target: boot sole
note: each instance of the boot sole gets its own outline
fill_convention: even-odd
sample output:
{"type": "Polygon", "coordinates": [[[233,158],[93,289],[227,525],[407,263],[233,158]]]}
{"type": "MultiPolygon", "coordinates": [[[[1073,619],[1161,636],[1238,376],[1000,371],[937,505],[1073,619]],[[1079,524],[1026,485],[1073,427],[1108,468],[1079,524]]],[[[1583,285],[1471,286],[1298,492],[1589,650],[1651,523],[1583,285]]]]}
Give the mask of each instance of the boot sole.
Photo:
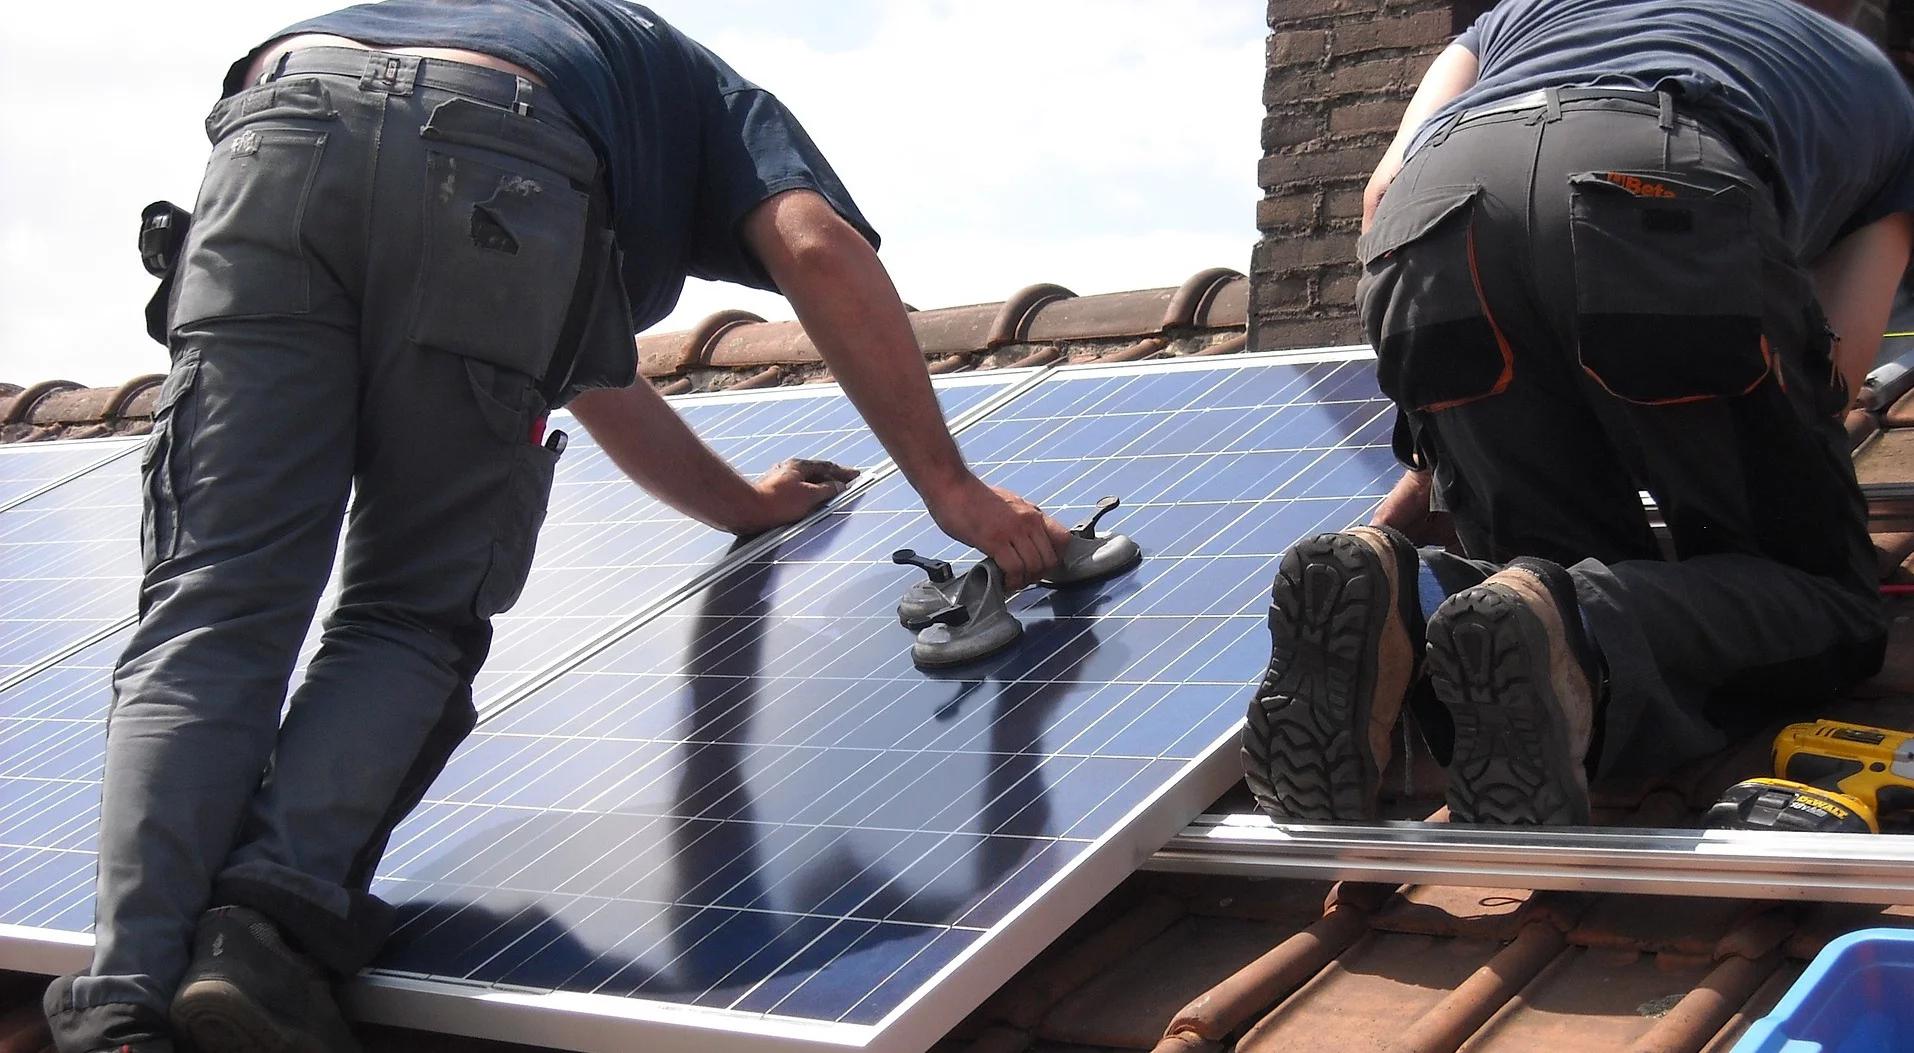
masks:
{"type": "Polygon", "coordinates": [[[175,1026],[202,1053],[328,1053],[326,1046],[312,1036],[285,1030],[259,1005],[234,984],[224,980],[209,978],[188,983],[177,994],[171,1008],[171,1016],[175,1026]]]}
{"type": "Polygon", "coordinates": [[[1573,774],[1581,759],[1571,760],[1562,702],[1555,697],[1548,676],[1550,649],[1567,644],[1551,640],[1543,624],[1523,602],[1493,586],[1481,586],[1450,597],[1428,627],[1427,668],[1437,696],[1455,721],[1454,753],[1449,768],[1447,800],[1452,821],[1508,825],[1589,825],[1588,796],[1573,774]]]}
{"type": "Polygon", "coordinates": [[[1368,744],[1367,729],[1376,704],[1377,660],[1382,635],[1407,584],[1400,566],[1394,591],[1382,562],[1366,544],[1344,535],[1331,533],[1299,544],[1284,557],[1273,588],[1271,618],[1272,651],[1269,669],[1248,709],[1241,754],[1247,784],[1262,810],[1276,819],[1291,821],[1368,821],[1376,817],[1380,767],[1368,744]]]}

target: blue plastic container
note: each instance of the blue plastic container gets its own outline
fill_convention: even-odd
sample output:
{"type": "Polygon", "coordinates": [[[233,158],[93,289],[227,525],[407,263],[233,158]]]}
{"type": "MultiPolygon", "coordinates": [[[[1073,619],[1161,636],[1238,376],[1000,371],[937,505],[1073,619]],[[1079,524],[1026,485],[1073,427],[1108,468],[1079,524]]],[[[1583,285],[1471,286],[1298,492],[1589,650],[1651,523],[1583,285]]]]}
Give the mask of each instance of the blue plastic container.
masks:
{"type": "Polygon", "coordinates": [[[1732,1053],[1892,1053],[1914,1049],[1914,931],[1880,928],[1849,933],[1826,945],[1771,1013],[1754,1024],[1733,1049],[1732,1053]]]}

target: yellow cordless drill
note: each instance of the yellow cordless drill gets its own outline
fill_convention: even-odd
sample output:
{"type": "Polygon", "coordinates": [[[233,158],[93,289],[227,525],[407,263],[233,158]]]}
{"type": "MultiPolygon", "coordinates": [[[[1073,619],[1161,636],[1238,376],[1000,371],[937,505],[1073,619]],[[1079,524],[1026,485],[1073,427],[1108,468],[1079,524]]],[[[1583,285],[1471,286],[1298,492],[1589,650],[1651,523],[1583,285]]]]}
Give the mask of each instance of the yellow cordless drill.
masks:
{"type": "Polygon", "coordinates": [[[1775,777],[1750,779],[1732,786],[1707,814],[1707,826],[1728,829],[1766,829],[1821,832],[1879,833],[1881,817],[1914,811],[1914,733],[1827,720],[1790,725],[1775,738],[1773,754],[1775,777]]]}

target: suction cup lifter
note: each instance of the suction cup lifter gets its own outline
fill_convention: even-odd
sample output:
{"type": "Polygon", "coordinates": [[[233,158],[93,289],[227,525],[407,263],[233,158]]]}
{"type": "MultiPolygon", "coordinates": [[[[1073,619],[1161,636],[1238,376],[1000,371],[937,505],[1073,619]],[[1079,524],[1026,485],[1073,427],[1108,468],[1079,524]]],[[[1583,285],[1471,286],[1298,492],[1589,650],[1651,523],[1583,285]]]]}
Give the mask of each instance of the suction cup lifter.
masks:
{"type": "Polygon", "coordinates": [[[938,668],[964,664],[993,655],[1017,640],[1022,634],[1022,624],[1006,610],[1003,574],[993,560],[985,559],[962,576],[948,583],[950,602],[924,615],[921,626],[905,624],[919,630],[911,652],[914,664],[921,668],[938,668]]]}
{"type": "MultiPolygon", "coordinates": [[[[1022,634],[1022,625],[1007,610],[1003,572],[993,560],[985,559],[959,577],[948,562],[919,556],[913,549],[899,549],[891,555],[894,563],[923,570],[926,579],[913,582],[898,603],[897,613],[900,624],[917,635],[911,654],[918,668],[937,668],[958,665],[988,657],[1015,642],[1022,634]]],[[[1097,582],[1128,571],[1141,561],[1141,549],[1129,536],[1096,533],[1097,522],[1121,505],[1118,497],[1101,498],[1090,517],[1072,530],[1058,570],[1041,584],[1059,588],[1097,582]]]]}
{"type": "Polygon", "coordinates": [[[917,567],[926,573],[927,580],[915,582],[905,593],[898,605],[897,611],[900,624],[913,631],[918,631],[928,626],[932,615],[955,604],[959,583],[949,563],[919,556],[913,549],[900,549],[893,553],[892,561],[897,564],[917,567]]]}
{"type": "Polygon", "coordinates": [[[1097,582],[1128,571],[1140,562],[1142,553],[1136,542],[1124,534],[1097,534],[1096,526],[1103,517],[1120,506],[1120,498],[1108,496],[1098,501],[1092,514],[1087,520],[1072,529],[1071,539],[1062,554],[1059,569],[1042,583],[1054,587],[1066,587],[1097,582]]]}

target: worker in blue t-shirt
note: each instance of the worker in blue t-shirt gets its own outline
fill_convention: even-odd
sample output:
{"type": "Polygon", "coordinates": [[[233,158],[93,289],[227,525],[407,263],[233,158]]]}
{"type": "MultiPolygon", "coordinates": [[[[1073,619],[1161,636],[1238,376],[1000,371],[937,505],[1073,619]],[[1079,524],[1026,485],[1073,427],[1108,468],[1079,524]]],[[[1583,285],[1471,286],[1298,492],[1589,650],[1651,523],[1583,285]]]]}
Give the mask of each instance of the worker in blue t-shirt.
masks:
{"type": "Polygon", "coordinates": [[[545,414],[566,402],[616,466],[668,504],[717,529],[748,535],[796,520],[843,490],[855,472],[826,462],[791,460],[748,482],[706,447],[635,372],[634,334],[667,314],[688,274],[781,291],[852,400],[945,532],[995,558],[1013,590],[1052,571],[1068,532],[1025,500],[985,484],[966,466],[943,420],[905,310],[875,253],[877,237],[817,148],[783,104],[644,8],[612,0],[391,0],[328,14],[286,29],[234,65],[206,127],[214,149],[157,328],[173,355],[146,461],[141,621],[115,672],[100,833],[96,941],[91,969],[49,987],[47,1014],[62,1053],[171,1051],[175,1037],[207,1053],[354,1049],[330,987],[368,962],[389,931],[393,910],[367,891],[387,839],[474,724],[471,686],[490,645],[490,618],[511,606],[525,580],[562,443],[543,436],[545,414]],[[318,652],[280,719],[288,679],[330,570],[350,495],[339,599],[318,652]]]}
{"type": "Polygon", "coordinates": [[[1861,35],[1795,0],[1504,0],[1434,59],[1369,185],[1360,242],[1359,306],[1385,392],[1398,404],[1397,452],[1410,469],[1369,526],[1307,540],[1288,553],[1277,580],[1271,668],[1251,707],[1244,752],[1249,783],[1268,812],[1289,819],[1371,819],[1396,723],[1407,706],[1448,774],[1449,818],[1463,823],[1588,824],[1590,777],[1655,774],[1712,752],[1781,713],[1803,715],[1879,667],[1886,635],[1864,509],[1839,420],[1872,364],[1914,239],[1914,98],[1887,58],[1861,35]],[[1451,524],[1468,558],[1410,542],[1440,518],[1451,524]],[[1666,560],[1639,495],[1652,494],[1673,545],[1666,560]]]}

